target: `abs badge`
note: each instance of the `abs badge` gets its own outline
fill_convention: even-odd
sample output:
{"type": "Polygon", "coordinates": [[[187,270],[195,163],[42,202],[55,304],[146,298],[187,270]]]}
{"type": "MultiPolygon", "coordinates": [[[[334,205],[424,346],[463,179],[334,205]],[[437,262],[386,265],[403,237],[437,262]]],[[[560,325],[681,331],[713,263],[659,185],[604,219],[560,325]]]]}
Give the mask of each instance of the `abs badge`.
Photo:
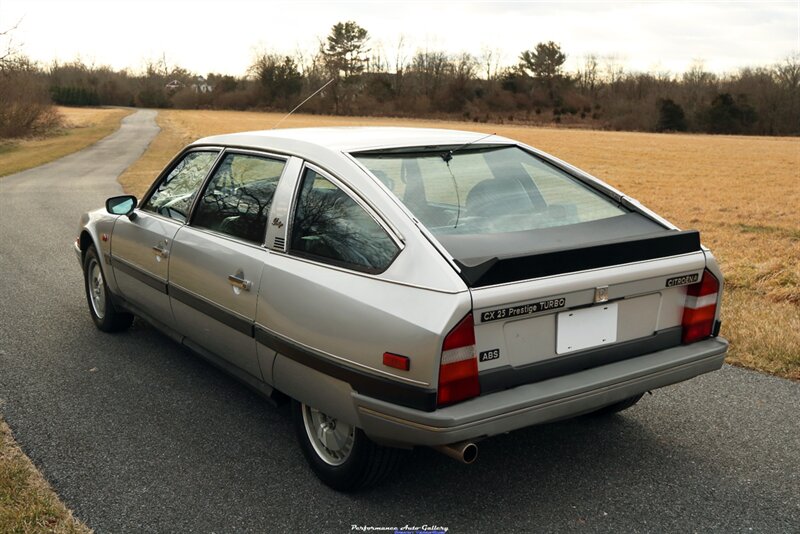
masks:
{"type": "Polygon", "coordinates": [[[480,352],[479,357],[479,362],[491,361],[492,360],[499,359],[500,355],[500,350],[496,348],[489,350],[480,352]]]}

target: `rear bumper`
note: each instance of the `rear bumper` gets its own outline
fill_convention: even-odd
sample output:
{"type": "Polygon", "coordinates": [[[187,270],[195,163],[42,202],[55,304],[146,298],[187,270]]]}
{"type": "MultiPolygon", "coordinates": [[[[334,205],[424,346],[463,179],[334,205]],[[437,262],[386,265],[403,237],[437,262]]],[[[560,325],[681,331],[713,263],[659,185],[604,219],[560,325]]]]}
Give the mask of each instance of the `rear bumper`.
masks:
{"type": "Polygon", "coordinates": [[[525,427],[580,415],[644,392],[679,382],[721,368],[727,351],[728,341],[718,337],[685,346],[679,346],[630,359],[486,395],[432,412],[425,412],[388,403],[354,393],[361,428],[375,441],[399,445],[440,445],[487,437],[525,427]]]}

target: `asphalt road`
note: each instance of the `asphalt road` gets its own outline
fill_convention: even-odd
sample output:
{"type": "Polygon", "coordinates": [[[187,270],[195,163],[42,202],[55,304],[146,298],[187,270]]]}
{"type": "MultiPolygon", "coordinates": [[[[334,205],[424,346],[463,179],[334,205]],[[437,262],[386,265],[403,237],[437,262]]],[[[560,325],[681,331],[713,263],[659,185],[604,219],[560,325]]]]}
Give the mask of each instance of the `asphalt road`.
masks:
{"type": "Polygon", "coordinates": [[[0,409],[21,445],[70,508],[96,532],[359,532],[352,527],[444,526],[452,532],[684,532],[800,532],[800,384],[726,366],[724,370],[655,392],[626,413],[603,420],[585,418],[523,430],[482,442],[477,463],[467,467],[425,448],[407,455],[399,473],[385,485],[357,495],[339,495],[316,481],[295,443],[288,410],[274,408],[251,391],[138,320],[126,334],[110,335],[96,331],[87,312],[80,269],[71,248],[81,211],[101,206],[105,198],[121,191],[114,178],[139,156],[157,130],[153,112],[141,111],[125,120],[121,130],[90,148],[47,165],[0,180],[0,409]]]}

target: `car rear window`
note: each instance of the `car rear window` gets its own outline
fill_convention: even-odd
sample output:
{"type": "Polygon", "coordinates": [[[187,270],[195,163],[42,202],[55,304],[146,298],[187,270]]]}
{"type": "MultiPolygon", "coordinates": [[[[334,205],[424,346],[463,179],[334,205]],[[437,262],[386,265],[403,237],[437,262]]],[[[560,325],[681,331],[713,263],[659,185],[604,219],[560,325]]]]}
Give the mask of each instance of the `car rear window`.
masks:
{"type": "Polygon", "coordinates": [[[569,225],[615,217],[627,213],[612,200],[559,169],[516,146],[495,146],[461,148],[445,147],[362,153],[353,155],[373,174],[388,187],[433,234],[490,234],[532,230],[569,225]]]}

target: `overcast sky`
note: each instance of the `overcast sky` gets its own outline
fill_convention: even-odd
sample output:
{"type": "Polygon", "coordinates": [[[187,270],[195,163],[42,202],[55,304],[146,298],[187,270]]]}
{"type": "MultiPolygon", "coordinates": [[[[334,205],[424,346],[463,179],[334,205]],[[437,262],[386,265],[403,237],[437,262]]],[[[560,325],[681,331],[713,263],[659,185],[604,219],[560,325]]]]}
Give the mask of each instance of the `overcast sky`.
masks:
{"type": "Polygon", "coordinates": [[[732,71],[740,67],[771,64],[800,51],[800,0],[745,2],[644,2],[483,2],[453,1],[291,2],[260,0],[0,0],[0,31],[20,22],[13,38],[26,54],[39,62],[67,61],[80,57],[83,62],[141,69],[145,59],[166,56],[167,62],[200,73],[217,72],[236,75],[244,74],[257,49],[291,54],[298,50],[312,52],[337,21],[354,20],[369,31],[372,49],[382,49],[393,64],[401,35],[405,43],[404,55],[410,57],[416,49],[425,48],[455,53],[466,51],[478,56],[486,49],[500,50],[504,66],[514,64],[520,52],[549,39],[560,44],[568,57],[567,69],[577,68],[587,53],[617,57],[627,69],[682,72],[698,59],[712,72],[732,71]]]}

